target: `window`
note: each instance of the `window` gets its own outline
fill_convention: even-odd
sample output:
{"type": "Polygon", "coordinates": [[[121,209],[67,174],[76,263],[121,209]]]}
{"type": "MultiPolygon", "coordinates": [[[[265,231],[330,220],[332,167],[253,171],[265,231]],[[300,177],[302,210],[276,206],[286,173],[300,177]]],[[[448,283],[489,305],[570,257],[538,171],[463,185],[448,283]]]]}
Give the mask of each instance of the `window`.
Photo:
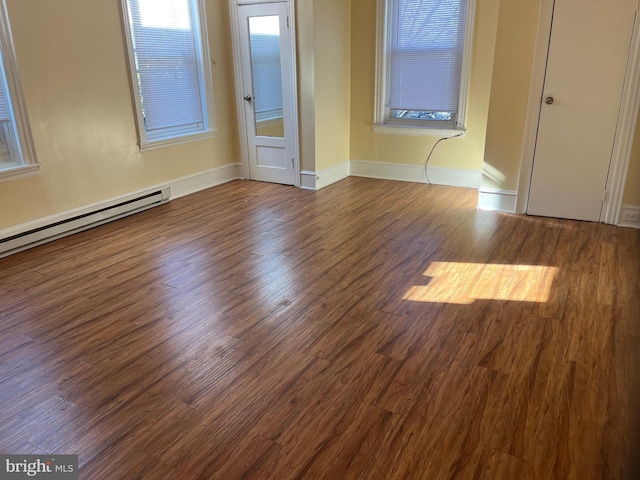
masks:
{"type": "Polygon", "coordinates": [[[281,77],[279,18],[276,14],[270,16],[250,17],[250,44],[252,72],[254,90],[256,118],[258,122],[283,118],[282,82],[281,77]]]}
{"type": "Polygon", "coordinates": [[[133,90],[137,113],[138,131],[141,151],[211,137],[215,132],[215,122],[212,104],[212,85],[203,0],[122,0],[133,90]]]}
{"type": "Polygon", "coordinates": [[[7,1],[3,0],[0,5],[0,179],[5,179],[37,172],[39,167],[37,160],[32,136],[29,124],[17,66],[6,5],[7,1]]]}
{"type": "Polygon", "coordinates": [[[376,92],[375,131],[385,133],[419,134],[449,136],[456,135],[464,129],[467,89],[470,61],[474,0],[378,0],[378,38],[376,92]]]}

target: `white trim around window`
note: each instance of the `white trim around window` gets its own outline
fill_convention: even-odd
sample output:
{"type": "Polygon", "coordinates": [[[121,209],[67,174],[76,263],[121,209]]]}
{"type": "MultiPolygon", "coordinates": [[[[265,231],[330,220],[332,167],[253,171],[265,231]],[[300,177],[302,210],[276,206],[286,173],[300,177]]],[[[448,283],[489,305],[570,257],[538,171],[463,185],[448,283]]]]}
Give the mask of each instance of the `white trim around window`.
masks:
{"type": "Polygon", "coordinates": [[[394,0],[377,0],[377,37],[376,62],[375,104],[373,129],[375,133],[405,135],[414,135],[447,137],[462,136],[466,131],[466,114],[470,72],[474,21],[476,0],[466,0],[467,4],[465,32],[458,105],[455,121],[425,120],[416,120],[392,118],[389,102],[390,92],[390,54],[393,10],[394,0]]]}
{"type": "Polygon", "coordinates": [[[0,79],[3,83],[8,111],[8,115],[0,125],[4,142],[4,154],[0,160],[0,181],[27,176],[38,172],[39,166],[29,121],[19,72],[16,59],[7,7],[6,0],[1,0],[0,7],[0,79]]]}
{"type": "Polygon", "coordinates": [[[211,67],[206,23],[205,0],[164,0],[161,5],[155,0],[121,0],[125,37],[128,53],[131,84],[135,107],[140,150],[145,151],[210,138],[216,134],[211,67]],[[165,81],[167,77],[174,78],[171,82],[165,81]]]}

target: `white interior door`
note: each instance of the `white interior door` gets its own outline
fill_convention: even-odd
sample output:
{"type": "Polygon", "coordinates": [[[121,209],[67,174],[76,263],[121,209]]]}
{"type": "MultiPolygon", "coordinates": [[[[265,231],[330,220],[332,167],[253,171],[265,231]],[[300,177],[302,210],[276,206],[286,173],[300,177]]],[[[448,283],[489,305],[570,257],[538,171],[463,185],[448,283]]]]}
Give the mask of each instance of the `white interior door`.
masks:
{"type": "Polygon", "coordinates": [[[244,101],[244,114],[250,178],[255,180],[294,185],[296,176],[296,144],[295,140],[297,133],[294,111],[295,107],[295,63],[293,59],[293,41],[288,14],[288,4],[283,2],[238,6],[238,29],[240,40],[242,71],[242,94],[244,101]]]}
{"type": "Polygon", "coordinates": [[[527,214],[594,221],[600,220],[615,135],[636,8],[637,0],[556,0],[549,49],[527,214]]]}

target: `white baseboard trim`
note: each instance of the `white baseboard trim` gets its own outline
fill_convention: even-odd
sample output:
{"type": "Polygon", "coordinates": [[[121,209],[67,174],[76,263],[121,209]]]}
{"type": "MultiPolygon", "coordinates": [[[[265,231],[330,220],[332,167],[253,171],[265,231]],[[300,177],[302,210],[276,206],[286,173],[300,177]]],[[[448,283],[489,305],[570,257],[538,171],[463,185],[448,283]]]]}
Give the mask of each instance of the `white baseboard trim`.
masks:
{"type": "Polygon", "coordinates": [[[496,189],[482,188],[479,190],[478,203],[478,209],[485,210],[506,212],[507,213],[515,213],[517,205],[517,191],[500,190],[496,189]]]}
{"type": "Polygon", "coordinates": [[[230,164],[218,167],[191,175],[172,180],[165,185],[171,187],[172,199],[178,198],[235,180],[244,178],[241,164],[230,164]]]}
{"type": "Polygon", "coordinates": [[[620,227],[624,227],[640,229],[640,205],[636,205],[622,204],[620,212],[618,226],[620,227]]]}
{"type": "Polygon", "coordinates": [[[307,171],[303,170],[299,173],[301,173],[301,179],[300,188],[308,190],[317,190],[316,185],[317,181],[316,176],[316,171],[307,171]]]}
{"type": "Polygon", "coordinates": [[[173,180],[165,183],[152,186],[98,202],[71,209],[6,228],[0,230],[0,240],[19,235],[35,230],[40,229],[103,209],[119,204],[144,195],[150,192],[169,187],[171,191],[171,200],[237,179],[243,178],[240,164],[230,164],[205,171],[173,180]]]}
{"type": "Polygon", "coordinates": [[[308,171],[301,171],[301,188],[312,190],[319,190],[350,176],[351,170],[351,162],[346,161],[318,172],[308,171]]]}
{"type": "MultiPolygon", "coordinates": [[[[352,176],[423,183],[427,183],[425,176],[425,170],[423,165],[415,165],[399,164],[358,160],[352,160],[350,163],[352,176]]],[[[480,187],[482,174],[481,170],[470,170],[439,167],[428,167],[429,180],[434,184],[478,189],[480,187]]]]}
{"type": "Polygon", "coordinates": [[[341,163],[320,171],[316,175],[316,187],[318,190],[344,179],[350,176],[351,170],[351,161],[346,161],[341,163]]]}

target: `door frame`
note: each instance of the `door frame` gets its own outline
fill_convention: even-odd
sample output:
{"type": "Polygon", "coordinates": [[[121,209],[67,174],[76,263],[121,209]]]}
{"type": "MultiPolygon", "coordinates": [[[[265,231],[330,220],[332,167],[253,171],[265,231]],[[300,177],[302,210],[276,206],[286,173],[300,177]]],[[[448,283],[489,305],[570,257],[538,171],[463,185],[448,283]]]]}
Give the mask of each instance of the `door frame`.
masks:
{"type": "Polygon", "coordinates": [[[292,56],[291,61],[291,92],[289,92],[291,103],[294,107],[291,111],[294,134],[292,139],[294,160],[294,187],[300,187],[299,135],[297,79],[297,58],[295,22],[295,8],[293,0],[229,0],[229,9],[231,28],[233,60],[234,66],[235,94],[242,169],[244,179],[251,179],[249,160],[247,121],[243,95],[243,69],[241,53],[241,40],[239,28],[239,20],[238,7],[248,5],[286,3],[289,22],[289,30],[288,40],[290,44],[292,56]]]}
{"type": "MultiPolygon", "coordinates": [[[[633,28],[621,102],[608,177],[606,185],[605,196],[600,222],[618,225],[630,158],[640,106],[640,17],[636,6],[636,16],[633,28]]],[[[516,213],[523,214],[527,212],[537,138],[538,126],[540,118],[544,84],[551,36],[555,0],[541,0],[537,34],[528,103],[520,165],[520,173],[517,200],[516,213]]]]}

